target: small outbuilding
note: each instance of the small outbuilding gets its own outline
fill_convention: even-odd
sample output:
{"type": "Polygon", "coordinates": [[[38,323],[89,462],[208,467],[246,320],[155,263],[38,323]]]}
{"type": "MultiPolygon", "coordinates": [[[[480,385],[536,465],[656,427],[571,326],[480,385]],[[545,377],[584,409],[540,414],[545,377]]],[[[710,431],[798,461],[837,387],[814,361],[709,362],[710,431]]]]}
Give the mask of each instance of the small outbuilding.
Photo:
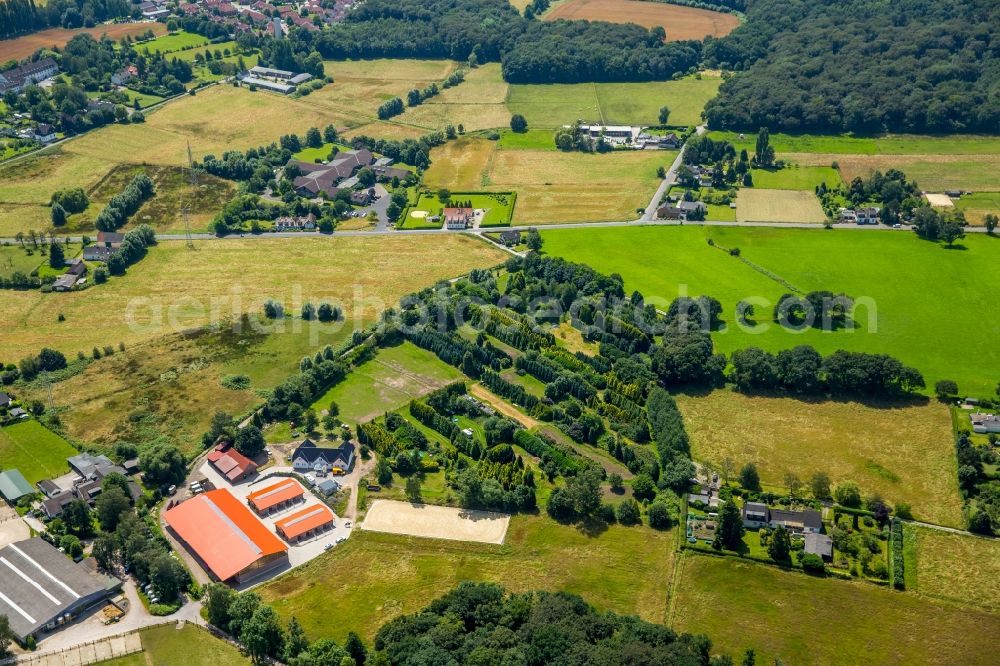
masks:
{"type": "Polygon", "coordinates": [[[19,470],[15,469],[0,471],[0,496],[12,504],[15,503],[22,497],[30,495],[35,492],[31,486],[19,470]]]}

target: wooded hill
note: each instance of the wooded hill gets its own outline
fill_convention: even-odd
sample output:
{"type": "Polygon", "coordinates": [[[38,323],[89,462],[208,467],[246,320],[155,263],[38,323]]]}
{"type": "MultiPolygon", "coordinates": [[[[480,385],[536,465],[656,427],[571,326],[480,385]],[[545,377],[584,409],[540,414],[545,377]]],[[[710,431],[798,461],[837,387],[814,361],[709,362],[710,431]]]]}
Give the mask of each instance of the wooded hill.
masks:
{"type": "Polygon", "coordinates": [[[705,107],[710,127],[754,130],[762,126],[785,131],[926,132],[1000,132],[1000,4],[993,0],[900,0],[874,3],[867,0],[756,0],[747,12],[747,22],[726,38],[706,40],[704,51],[706,65],[744,70],[722,85],[719,95],[705,107]]]}

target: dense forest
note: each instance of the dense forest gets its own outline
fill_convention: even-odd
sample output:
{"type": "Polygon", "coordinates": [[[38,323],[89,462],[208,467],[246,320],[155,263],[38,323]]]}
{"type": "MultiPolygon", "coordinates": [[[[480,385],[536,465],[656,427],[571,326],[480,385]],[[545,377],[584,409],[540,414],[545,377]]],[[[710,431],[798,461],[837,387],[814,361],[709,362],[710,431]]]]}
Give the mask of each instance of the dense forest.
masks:
{"type": "Polygon", "coordinates": [[[523,17],[505,0],[369,0],[348,14],[346,21],[335,25],[318,36],[298,35],[298,39],[315,40],[315,47],[325,58],[355,58],[400,57],[467,59],[477,62],[502,61],[505,79],[512,82],[639,81],[667,78],[696,66],[700,57],[700,42],[663,42],[663,28],[647,30],[639,26],[580,21],[541,22],[523,17]]]}
{"type": "Polygon", "coordinates": [[[137,6],[126,0],[51,0],[38,7],[33,0],[0,0],[0,39],[49,27],[64,27],[69,28],[90,27],[107,20],[131,15],[133,11],[138,14],[137,6]]]}
{"type": "Polygon", "coordinates": [[[575,594],[541,592],[508,595],[499,585],[467,582],[432,603],[421,612],[396,618],[381,628],[376,637],[374,646],[385,662],[394,665],[453,664],[562,664],[614,666],[703,666],[732,663],[727,657],[710,658],[712,643],[707,637],[678,634],[666,627],[649,623],[636,617],[620,616],[612,612],[599,613],[575,594]]]}
{"type": "Polygon", "coordinates": [[[756,129],[761,126],[784,130],[879,132],[888,130],[919,132],[1000,131],[1000,42],[995,35],[1000,19],[1000,4],[993,0],[902,0],[874,3],[867,0],[759,0],[751,4],[745,24],[725,38],[707,40],[703,51],[706,65],[741,70],[722,86],[719,96],[706,107],[707,120],[712,128],[756,129]]]}

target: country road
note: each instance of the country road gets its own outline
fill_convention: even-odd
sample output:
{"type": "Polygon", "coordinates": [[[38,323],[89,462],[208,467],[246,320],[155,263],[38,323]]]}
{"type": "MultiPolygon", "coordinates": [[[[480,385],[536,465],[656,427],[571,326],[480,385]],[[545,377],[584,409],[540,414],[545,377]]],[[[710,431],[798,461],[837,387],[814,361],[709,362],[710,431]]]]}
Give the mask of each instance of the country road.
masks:
{"type": "MultiPolygon", "coordinates": [[[[661,200],[666,192],[676,181],[677,172],[683,162],[683,158],[686,147],[686,143],[681,149],[671,166],[666,172],[664,177],[645,210],[641,220],[646,222],[655,220],[655,214],[661,200]]],[[[696,135],[703,135],[707,130],[707,125],[699,125],[695,131],[696,135]]]]}

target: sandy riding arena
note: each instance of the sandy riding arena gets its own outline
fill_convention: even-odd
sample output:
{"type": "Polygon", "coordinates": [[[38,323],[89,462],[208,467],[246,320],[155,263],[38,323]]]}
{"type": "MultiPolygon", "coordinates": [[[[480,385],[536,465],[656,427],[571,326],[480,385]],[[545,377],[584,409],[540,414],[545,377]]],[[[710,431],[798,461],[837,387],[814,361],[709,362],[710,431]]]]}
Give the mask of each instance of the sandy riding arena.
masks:
{"type": "Polygon", "coordinates": [[[423,537],[497,544],[503,543],[511,516],[505,514],[385,500],[376,500],[369,510],[361,527],[365,530],[423,537]]]}

